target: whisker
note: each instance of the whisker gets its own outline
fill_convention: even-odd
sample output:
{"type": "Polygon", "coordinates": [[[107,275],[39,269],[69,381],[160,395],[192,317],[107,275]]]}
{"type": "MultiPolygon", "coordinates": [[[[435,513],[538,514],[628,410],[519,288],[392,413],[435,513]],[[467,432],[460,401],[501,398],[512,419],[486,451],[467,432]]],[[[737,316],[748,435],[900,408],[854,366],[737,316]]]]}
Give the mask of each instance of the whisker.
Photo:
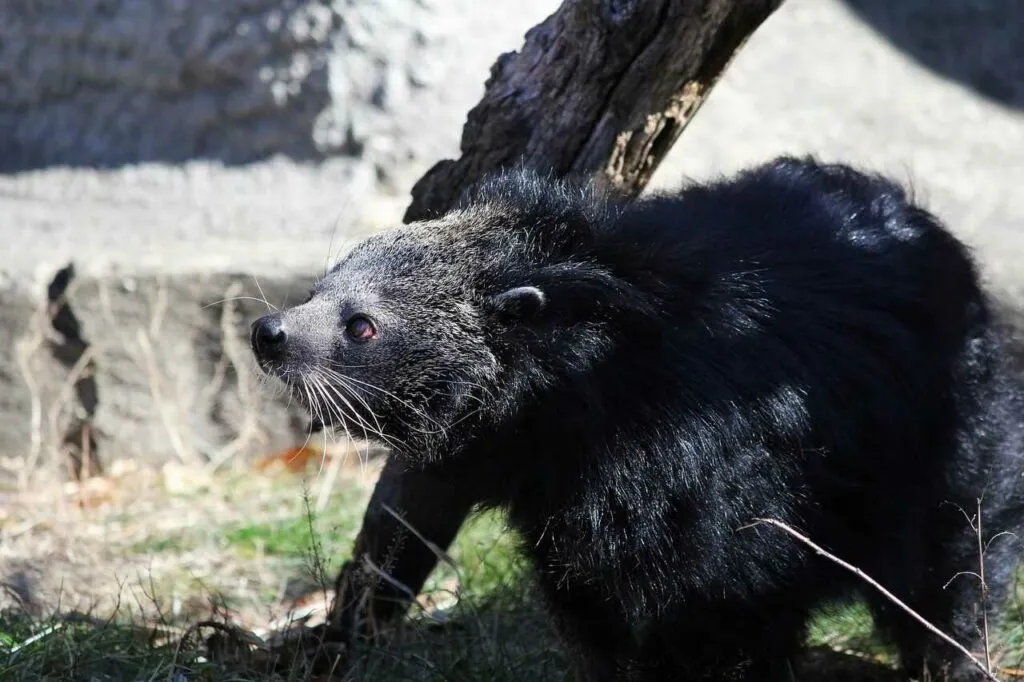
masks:
{"type": "MultiPolygon", "coordinates": [[[[316,418],[314,413],[315,407],[314,401],[304,383],[298,385],[305,394],[306,394],[307,400],[311,414],[314,414],[314,418],[316,418]]],[[[301,449],[305,449],[308,445],[313,435],[313,423],[311,420],[307,435],[301,449]]]]}
{"type": "MultiPolygon", "coordinates": [[[[355,409],[346,394],[361,403],[375,423],[376,428],[370,426],[366,421],[362,419],[362,427],[366,433],[379,437],[384,444],[392,448],[400,448],[405,447],[406,443],[384,432],[378,416],[366,399],[361,396],[358,391],[348,384],[347,377],[332,371],[334,381],[330,385],[341,400],[345,402],[354,413],[355,409]]],[[[369,450],[365,454],[368,459],[369,450]]]]}
{"type": "Polygon", "coordinates": [[[240,295],[238,296],[228,297],[216,300],[201,307],[205,309],[228,302],[247,300],[255,301],[266,305],[268,309],[275,310],[269,302],[264,299],[257,297],[245,295],[240,295]]]}
{"type": "Polygon", "coordinates": [[[365,433],[377,436],[386,444],[392,447],[401,446],[405,446],[399,440],[385,434],[384,433],[376,414],[364,400],[341,382],[336,383],[328,383],[328,385],[338,398],[344,402],[357,420],[365,433]],[[361,418],[351,403],[341,391],[344,389],[348,390],[350,394],[360,400],[376,423],[376,428],[373,428],[366,420],[361,418]]]}
{"type": "Polygon", "coordinates": [[[347,378],[340,375],[337,377],[339,380],[339,389],[346,389],[351,396],[360,402],[370,415],[376,425],[378,433],[382,432],[382,428],[380,424],[379,419],[374,411],[365,398],[359,395],[358,391],[353,390],[349,384],[347,378]]]}
{"type": "Polygon", "coordinates": [[[422,409],[414,405],[409,401],[400,397],[395,394],[373,384],[348,376],[332,371],[338,380],[342,382],[350,382],[374,391],[394,400],[429,421],[436,421],[422,409]]]}
{"type": "Polygon", "coordinates": [[[269,311],[277,312],[277,310],[268,300],[256,276],[252,276],[254,282],[261,297],[262,297],[262,301],[266,306],[269,311]]]}
{"type": "Polygon", "coordinates": [[[349,382],[361,385],[371,390],[375,390],[405,406],[415,414],[421,417],[426,421],[436,425],[437,429],[432,431],[416,427],[415,425],[403,422],[410,429],[425,435],[447,434],[447,427],[430,416],[426,411],[399,397],[392,393],[366,382],[350,377],[341,374],[333,370],[329,370],[333,378],[340,384],[345,384],[350,393],[355,393],[354,389],[348,384],[349,382]]]}
{"type": "MultiPolygon", "coordinates": [[[[320,379],[315,375],[310,377],[309,384],[313,392],[318,394],[319,398],[323,400],[323,404],[332,416],[330,420],[332,424],[335,422],[333,416],[336,409],[340,412],[340,408],[335,404],[325,392],[320,379]]],[[[319,478],[322,474],[326,462],[328,447],[327,439],[330,435],[327,428],[323,428],[323,432],[324,444],[319,468],[315,478],[319,478]]],[[[341,418],[342,423],[344,423],[344,416],[339,414],[341,418]]],[[[320,422],[324,422],[323,417],[320,422]]]]}
{"type": "MultiPolygon", "coordinates": [[[[333,382],[329,378],[317,369],[313,371],[317,382],[323,392],[325,399],[329,400],[336,409],[343,423],[347,417],[356,422],[365,432],[372,433],[375,431],[358,413],[333,382]],[[347,413],[335,398],[343,402],[348,409],[347,413]],[[328,390],[333,394],[334,398],[327,395],[328,390]]],[[[383,437],[378,423],[377,433],[383,437]]],[[[350,435],[350,439],[354,440],[350,435]]]]}
{"type": "MultiPolygon", "coordinates": [[[[330,383],[325,381],[325,377],[321,375],[316,377],[316,379],[322,390],[329,389],[344,401],[345,399],[338,391],[337,387],[330,383]]],[[[368,444],[367,449],[359,458],[361,475],[365,475],[365,468],[368,463],[369,455],[368,444]]],[[[340,421],[342,427],[345,431],[350,444],[356,443],[356,439],[352,435],[345,420],[345,416],[343,414],[340,421]]],[[[361,422],[364,432],[371,434],[373,430],[369,428],[365,421],[361,419],[357,413],[353,409],[352,417],[361,422]]],[[[379,430],[378,435],[387,443],[390,439],[379,430]]],[[[341,412],[341,406],[337,405],[339,412],[341,412]]],[[[360,454],[357,446],[357,457],[360,454]]]]}

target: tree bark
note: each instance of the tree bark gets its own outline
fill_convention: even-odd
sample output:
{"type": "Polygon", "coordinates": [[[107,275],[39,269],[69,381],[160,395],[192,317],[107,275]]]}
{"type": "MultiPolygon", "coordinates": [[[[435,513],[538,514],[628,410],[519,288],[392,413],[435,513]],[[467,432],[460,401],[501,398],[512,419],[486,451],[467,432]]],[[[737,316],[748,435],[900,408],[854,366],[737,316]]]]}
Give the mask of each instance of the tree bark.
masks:
{"type": "Polygon", "coordinates": [[[481,101],[469,112],[461,140],[461,158],[439,162],[414,186],[405,221],[435,217],[450,208],[463,190],[486,174],[519,162],[561,175],[597,175],[632,196],[640,192],[746,40],[783,1],[773,0],[566,0],[554,14],[528,32],[522,50],[501,55],[493,66],[481,101]]]}
{"type": "MultiPolygon", "coordinates": [[[[783,0],[566,0],[554,14],[528,32],[521,51],[501,55],[492,68],[482,100],[470,111],[462,134],[460,159],[440,161],[414,187],[405,222],[440,216],[476,181],[503,167],[522,164],[559,175],[594,176],[632,197],[640,192],[746,40],[783,0]]],[[[345,636],[371,631],[401,615],[459,529],[473,504],[441,481],[421,481],[422,475],[403,470],[401,463],[389,461],[377,485],[355,545],[353,559],[342,568],[330,623],[345,636]],[[400,523],[389,508],[404,518],[400,523]],[[382,569],[392,580],[381,579],[382,569]]]]}

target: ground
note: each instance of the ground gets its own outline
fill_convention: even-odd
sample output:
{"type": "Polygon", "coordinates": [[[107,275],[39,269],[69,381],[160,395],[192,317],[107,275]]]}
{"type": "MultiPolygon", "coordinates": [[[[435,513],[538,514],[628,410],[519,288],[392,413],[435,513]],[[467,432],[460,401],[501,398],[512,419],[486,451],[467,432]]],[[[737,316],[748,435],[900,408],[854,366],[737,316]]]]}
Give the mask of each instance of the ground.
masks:
{"type": "MultiPolygon", "coordinates": [[[[4,538],[0,561],[22,563],[26,570],[8,588],[5,613],[0,618],[0,679],[228,679],[227,668],[247,679],[279,679],[258,674],[259,661],[234,659],[222,667],[200,660],[211,652],[191,647],[189,626],[208,619],[230,624],[256,637],[267,638],[275,628],[300,619],[311,625],[322,617],[333,575],[350,548],[379,463],[347,449],[325,462],[315,448],[304,469],[297,472],[280,465],[284,458],[266,459],[253,470],[212,475],[182,466],[168,466],[159,471],[121,465],[108,477],[94,478],[82,485],[39,486],[31,493],[10,495],[5,501],[4,538]],[[59,575],[46,575],[45,566],[61,565],[59,575]]],[[[432,578],[410,620],[419,622],[382,654],[357,663],[357,679],[430,679],[440,667],[454,671],[469,666],[475,679],[558,679],[565,665],[543,618],[528,596],[528,583],[519,579],[524,570],[498,517],[474,518],[451,551],[458,570],[443,565],[432,578]],[[457,604],[455,622],[438,630],[444,609],[457,604]]]]}
{"type": "MultiPolygon", "coordinates": [[[[348,553],[380,462],[359,447],[312,447],[262,459],[254,468],[212,474],[177,464],[153,470],[121,463],[107,475],[80,484],[37,484],[32,490],[5,497],[0,560],[25,567],[8,583],[0,623],[0,680],[283,680],[308,678],[299,662],[269,666],[265,648],[291,623],[317,624],[330,597],[331,578],[348,553]],[[236,647],[213,649],[203,640],[216,633],[236,647]],[[62,567],[49,575],[46,566],[62,567]]],[[[451,551],[454,567],[441,563],[407,620],[387,645],[355,657],[348,672],[319,680],[569,680],[566,662],[533,592],[529,574],[498,514],[475,517],[463,530],[451,551]]],[[[896,680],[891,652],[873,637],[870,617],[861,605],[819,613],[810,632],[811,653],[802,664],[800,680],[896,680]]],[[[1005,622],[993,626],[992,660],[1002,679],[1012,679],[1024,660],[1024,619],[1015,607],[1005,622]]]]}
{"type": "MultiPolygon", "coordinates": [[[[108,462],[107,476],[77,487],[42,479],[28,488],[0,490],[0,575],[7,589],[0,624],[0,680],[265,680],[258,655],[218,661],[189,634],[188,627],[212,615],[262,639],[291,610],[321,616],[325,594],[320,585],[349,553],[373,476],[350,457],[346,466],[285,474],[243,467],[212,474],[174,463],[164,466],[125,428],[135,465],[108,462]]],[[[916,195],[974,247],[993,281],[1019,298],[1024,289],[1024,192],[1024,81],[1018,73],[1022,13],[1008,0],[788,0],[746,46],[654,177],[653,189],[728,172],[779,153],[810,153],[876,168],[913,184],[916,195]]],[[[143,278],[243,273],[259,280],[317,272],[328,254],[368,231],[399,220],[412,182],[440,157],[457,155],[460,129],[497,53],[519,47],[523,32],[556,7],[557,0],[503,1],[465,4],[468,14],[448,32],[467,41],[450,59],[458,73],[393,114],[403,136],[377,135],[367,143],[420,149],[414,157],[376,168],[370,159],[337,158],[316,166],[281,158],[231,168],[200,158],[181,165],[146,163],[103,170],[55,166],[0,176],[0,300],[5,302],[0,330],[0,415],[11,432],[29,419],[25,388],[10,353],[34,307],[8,305],[12,290],[38,296],[52,273],[73,259],[83,275],[125,289],[125,301],[143,278]]],[[[513,538],[499,533],[500,518],[479,519],[462,533],[453,552],[461,577],[442,566],[429,588],[444,607],[460,596],[447,628],[428,627],[420,616],[394,643],[358,662],[351,679],[566,680],[566,665],[515,558],[513,538]]],[[[871,639],[869,618],[855,607],[820,616],[812,632],[811,670],[821,679],[839,680],[839,663],[855,681],[885,672],[889,654],[871,639]]],[[[1002,680],[1024,665],[1024,630],[1020,594],[993,647],[1002,680]]],[[[183,287],[177,308],[199,308],[208,290],[192,295],[183,287]]],[[[23,439],[0,453],[0,470],[28,448],[23,439]]],[[[103,400],[114,403],[123,378],[107,375],[103,400]]],[[[150,325],[142,314],[121,320],[126,331],[150,325]]],[[[128,390],[120,401],[134,409],[138,398],[128,390]]]]}

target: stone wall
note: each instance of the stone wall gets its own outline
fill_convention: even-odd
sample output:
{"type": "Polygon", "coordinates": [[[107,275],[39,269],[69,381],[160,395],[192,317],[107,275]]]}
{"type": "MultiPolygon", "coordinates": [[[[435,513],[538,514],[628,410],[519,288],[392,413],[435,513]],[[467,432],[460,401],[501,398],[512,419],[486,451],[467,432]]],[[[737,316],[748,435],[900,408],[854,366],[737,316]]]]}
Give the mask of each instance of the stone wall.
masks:
{"type": "MultiPolygon", "coordinates": [[[[0,0],[0,283],[0,481],[20,475],[31,460],[63,475],[78,467],[86,445],[103,465],[126,456],[157,465],[167,461],[257,456],[303,442],[305,420],[273,389],[255,385],[251,358],[243,351],[248,323],[263,310],[262,294],[276,306],[301,296],[322,267],[362,233],[400,220],[412,182],[437,160],[457,154],[461,127],[499,53],[519,48],[524,32],[556,8],[554,0],[0,0]],[[70,262],[77,274],[60,297],[49,297],[70,262]]],[[[809,154],[860,164],[912,183],[918,197],[975,248],[988,276],[1020,301],[1024,290],[1024,197],[1019,186],[1024,173],[1024,85],[1011,57],[1019,51],[1024,5],[1006,0],[976,0],[965,15],[963,0],[901,0],[899,12],[883,0],[788,0],[747,44],[653,179],[654,188],[676,187],[682,179],[715,176],[781,153],[809,154]],[[994,72],[1007,81],[996,89],[973,84],[964,74],[994,72]]]]}
{"type": "Polygon", "coordinates": [[[500,52],[517,48],[525,31],[557,6],[557,0],[532,0],[489,7],[474,0],[6,0],[0,3],[0,241],[0,480],[23,474],[25,462],[72,474],[85,461],[94,469],[126,456],[158,465],[168,460],[211,461],[266,453],[301,442],[307,422],[293,403],[258,383],[247,348],[247,325],[262,309],[255,296],[281,303],[301,295],[318,269],[354,235],[398,218],[408,185],[436,159],[456,152],[462,119],[480,94],[491,63],[500,52]],[[67,291],[53,288],[72,272],[67,291]]]}
{"type": "Polygon", "coordinates": [[[307,160],[335,154],[370,159],[386,177],[411,157],[437,151],[434,135],[450,150],[459,128],[451,125],[454,111],[467,109],[481,89],[487,68],[500,49],[515,49],[524,30],[558,6],[553,0],[528,2],[482,10],[478,0],[5,0],[0,6],[0,171],[68,164],[106,167],[142,161],[178,162],[206,157],[230,163],[250,162],[276,153],[307,160]]]}

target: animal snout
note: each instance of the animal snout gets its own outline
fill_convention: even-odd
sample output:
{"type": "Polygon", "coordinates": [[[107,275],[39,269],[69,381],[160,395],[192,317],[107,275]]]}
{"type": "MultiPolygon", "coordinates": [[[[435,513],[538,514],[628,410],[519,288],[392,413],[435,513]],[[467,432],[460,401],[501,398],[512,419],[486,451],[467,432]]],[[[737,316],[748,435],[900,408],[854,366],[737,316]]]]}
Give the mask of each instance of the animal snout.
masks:
{"type": "Polygon", "coordinates": [[[288,334],[280,315],[276,313],[262,316],[252,324],[250,341],[253,352],[259,360],[266,361],[279,360],[283,353],[288,339],[288,334]]]}

